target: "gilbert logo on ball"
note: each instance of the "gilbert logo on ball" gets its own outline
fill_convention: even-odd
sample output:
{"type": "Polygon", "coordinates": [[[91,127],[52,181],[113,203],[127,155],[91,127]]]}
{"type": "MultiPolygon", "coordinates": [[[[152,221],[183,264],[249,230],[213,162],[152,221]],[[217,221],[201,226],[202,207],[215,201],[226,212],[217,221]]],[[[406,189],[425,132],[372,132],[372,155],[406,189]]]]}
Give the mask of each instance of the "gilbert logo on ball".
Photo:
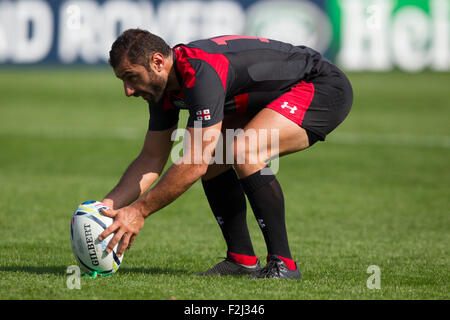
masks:
{"type": "Polygon", "coordinates": [[[113,219],[102,214],[100,209],[110,209],[98,201],[86,201],[79,205],[72,217],[70,232],[71,245],[74,255],[82,270],[91,275],[109,275],[115,273],[118,269],[122,261],[123,255],[121,258],[117,257],[116,252],[120,243],[109,253],[105,250],[107,245],[114,235],[114,233],[102,241],[98,241],[98,236],[109,226],[113,223],[113,219]]]}

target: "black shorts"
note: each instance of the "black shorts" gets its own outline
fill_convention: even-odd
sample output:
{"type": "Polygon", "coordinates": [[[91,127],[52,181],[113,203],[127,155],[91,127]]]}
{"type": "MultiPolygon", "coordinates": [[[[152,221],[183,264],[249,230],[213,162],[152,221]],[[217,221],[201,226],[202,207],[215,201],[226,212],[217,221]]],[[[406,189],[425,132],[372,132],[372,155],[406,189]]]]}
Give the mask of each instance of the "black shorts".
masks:
{"type": "Polygon", "coordinates": [[[319,140],[323,141],[327,135],[337,127],[347,116],[351,108],[353,101],[353,92],[351,84],[345,74],[334,65],[326,63],[323,68],[321,73],[310,80],[302,81],[291,87],[289,91],[283,94],[266,106],[296,123],[307,131],[310,146],[319,140]]]}

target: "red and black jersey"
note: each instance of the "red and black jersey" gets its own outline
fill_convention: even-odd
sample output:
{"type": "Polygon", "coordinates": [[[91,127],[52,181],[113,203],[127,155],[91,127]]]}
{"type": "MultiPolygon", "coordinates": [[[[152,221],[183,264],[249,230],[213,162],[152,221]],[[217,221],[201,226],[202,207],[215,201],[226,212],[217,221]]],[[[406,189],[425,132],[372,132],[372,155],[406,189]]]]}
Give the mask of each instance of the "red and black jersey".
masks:
{"type": "Polygon", "coordinates": [[[161,103],[149,106],[150,112],[149,130],[162,130],[170,128],[178,122],[178,115],[180,108],[189,110],[188,126],[194,127],[194,121],[200,121],[202,127],[208,127],[221,121],[225,114],[247,112],[254,110],[259,110],[287,91],[298,82],[311,80],[322,72],[322,66],[325,59],[317,52],[305,46],[296,46],[283,42],[262,38],[230,35],[195,41],[188,44],[179,44],[173,48],[175,71],[182,88],[181,92],[166,92],[161,103]]]}

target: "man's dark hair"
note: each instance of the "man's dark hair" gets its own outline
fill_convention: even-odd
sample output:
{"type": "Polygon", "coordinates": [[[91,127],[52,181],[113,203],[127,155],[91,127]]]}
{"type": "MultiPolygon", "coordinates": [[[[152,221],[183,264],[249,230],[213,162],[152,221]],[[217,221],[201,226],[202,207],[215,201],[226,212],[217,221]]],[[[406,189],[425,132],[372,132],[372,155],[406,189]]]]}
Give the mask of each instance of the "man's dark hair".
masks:
{"type": "Polygon", "coordinates": [[[128,29],[121,34],[114,42],[109,53],[109,63],[114,68],[119,65],[124,58],[128,59],[130,63],[141,65],[148,69],[149,69],[148,60],[154,53],[158,52],[162,54],[167,58],[170,54],[170,48],[163,39],[145,30],[137,29],[128,29]]]}

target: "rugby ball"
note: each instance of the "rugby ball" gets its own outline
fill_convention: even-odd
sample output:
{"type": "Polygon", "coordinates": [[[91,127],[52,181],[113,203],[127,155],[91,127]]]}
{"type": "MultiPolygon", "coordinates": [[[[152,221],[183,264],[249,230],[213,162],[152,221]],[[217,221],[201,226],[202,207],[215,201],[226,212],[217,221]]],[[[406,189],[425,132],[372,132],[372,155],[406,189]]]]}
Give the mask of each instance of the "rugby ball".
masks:
{"type": "Polygon", "coordinates": [[[120,241],[110,253],[105,250],[114,233],[102,241],[98,241],[98,236],[109,226],[113,223],[113,219],[102,214],[101,208],[110,209],[98,201],[86,201],[79,205],[73,214],[70,229],[70,236],[73,253],[82,270],[91,275],[109,275],[115,273],[118,269],[123,259],[123,255],[119,258],[116,254],[120,241]]]}

